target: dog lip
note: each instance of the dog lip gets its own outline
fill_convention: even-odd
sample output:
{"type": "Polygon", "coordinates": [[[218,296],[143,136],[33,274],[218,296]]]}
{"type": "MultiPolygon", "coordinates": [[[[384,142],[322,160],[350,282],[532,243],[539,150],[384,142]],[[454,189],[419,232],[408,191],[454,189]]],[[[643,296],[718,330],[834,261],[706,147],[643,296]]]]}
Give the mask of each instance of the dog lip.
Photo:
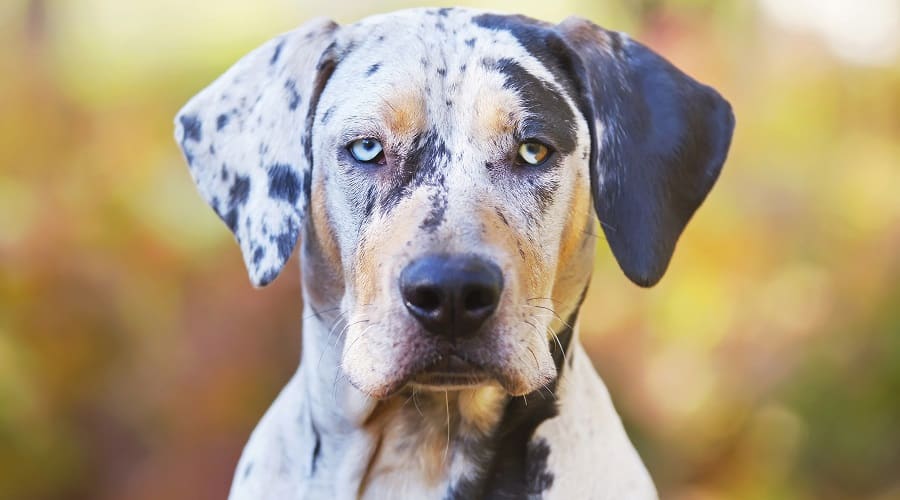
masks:
{"type": "Polygon", "coordinates": [[[423,371],[426,372],[448,374],[468,374],[477,371],[481,371],[480,367],[456,354],[451,353],[440,357],[435,363],[426,367],[423,371]]]}
{"type": "Polygon", "coordinates": [[[468,386],[481,384],[490,378],[489,373],[481,367],[455,354],[451,353],[440,357],[437,361],[425,367],[412,378],[411,382],[417,385],[430,386],[468,386]]]}

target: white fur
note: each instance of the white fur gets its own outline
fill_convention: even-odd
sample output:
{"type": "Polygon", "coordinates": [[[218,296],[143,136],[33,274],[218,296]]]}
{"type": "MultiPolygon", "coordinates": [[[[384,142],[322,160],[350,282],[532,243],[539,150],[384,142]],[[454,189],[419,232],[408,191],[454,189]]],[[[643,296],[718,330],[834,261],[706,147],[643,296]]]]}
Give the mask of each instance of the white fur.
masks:
{"type": "MultiPolygon", "coordinates": [[[[324,194],[324,206],[318,206],[333,228],[340,269],[324,269],[336,263],[310,261],[321,249],[304,250],[304,349],[300,368],[259,423],[238,463],[230,496],[231,500],[349,498],[445,498],[450,487],[478,472],[473,459],[454,446],[454,439],[491,432],[453,412],[455,425],[437,480],[426,480],[428,459],[418,460],[416,448],[400,450],[393,436],[407,427],[372,424],[386,403],[369,397],[386,388],[399,369],[421,350],[419,328],[403,308],[395,278],[412,258],[431,252],[476,252],[500,265],[505,278],[504,294],[481,349],[492,356],[505,376],[484,404],[501,408],[510,395],[530,394],[558,376],[547,341],[562,320],[526,304],[532,297],[566,296],[556,307],[558,315],[570,314],[588,281],[592,250],[583,247],[573,262],[559,262],[568,222],[585,214],[572,214],[570,200],[589,195],[587,158],[591,137],[571,95],[562,96],[577,118],[576,148],[552,175],[559,184],[545,211],[535,218],[514,178],[497,181],[484,166],[517,145],[510,136],[486,136],[478,124],[496,108],[527,115],[515,91],[504,88],[504,77],[487,62],[510,57],[536,78],[553,83],[555,76],[507,31],[484,29],[470,21],[481,12],[457,9],[437,19],[452,36],[429,36],[435,16],[419,9],[372,17],[339,29],[318,20],[271,41],[250,54],[187,104],[178,117],[176,135],[186,153],[201,194],[226,220],[238,177],[248,179],[247,199],[238,206],[235,233],[254,284],[267,284],[285,264],[284,241],[292,248],[300,232],[310,234],[306,196],[300,195],[294,204],[271,196],[273,173],[280,164],[324,194]],[[389,213],[377,210],[367,219],[360,213],[374,175],[351,170],[336,155],[350,140],[384,133],[385,126],[373,113],[393,94],[411,91],[422,98],[425,128],[438,131],[451,157],[445,161],[440,187],[417,186],[389,213]],[[329,45],[342,58],[321,95],[310,132],[306,121],[320,58],[329,45]],[[447,195],[443,225],[423,231],[419,223],[439,190],[447,195]],[[485,214],[498,224],[499,211],[510,229],[488,241],[485,214]],[[333,304],[318,304],[316,291],[327,286],[340,290],[333,304]],[[303,133],[311,132],[315,169],[305,161],[303,133]],[[521,244],[525,240],[533,267],[521,269],[521,244]],[[360,287],[377,290],[370,303],[359,303],[360,287]],[[318,282],[305,271],[331,276],[340,283],[318,282]],[[364,258],[369,259],[367,282],[357,283],[364,258]],[[301,96],[295,109],[287,109],[294,90],[301,96]],[[366,249],[366,241],[382,241],[380,248],[366,249]],[[484,91],[499,102],[485,102],[484,91]]],[[[541,422],[533,437],[551,444],[548,466],[556,478],[544,498],[656,498],[655,488],[624,430],[604,386],[575,335],[570,344],[573,366],[566,365],[557,388],[560,415],[541,422]]],[[[437,412],[419,427],[411,426],[408,439],[435,442],[446,427],[437,412]]],[[[415,420],[415,401],[405,402],[391,418],[415,420]]],[[[404,148],[409,137],[391,137],[385,148],[404,148]]],[[[430,394],[428,403],[440,405],[440,395],[430,394]]]]}

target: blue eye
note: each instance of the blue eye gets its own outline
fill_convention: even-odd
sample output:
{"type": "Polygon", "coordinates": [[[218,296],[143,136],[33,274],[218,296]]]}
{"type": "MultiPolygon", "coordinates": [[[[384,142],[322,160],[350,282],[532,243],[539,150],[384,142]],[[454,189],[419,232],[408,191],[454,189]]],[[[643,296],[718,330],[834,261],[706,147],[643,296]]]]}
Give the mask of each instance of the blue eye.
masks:
{"type": "Polygon", "coordinates": [[[378,140],[371,138],[364,138],[353,141],[348,148],[353,157],[360,162],[368,163],[373,162],[379,158],[383,152],[382,144],[378,140]]]}

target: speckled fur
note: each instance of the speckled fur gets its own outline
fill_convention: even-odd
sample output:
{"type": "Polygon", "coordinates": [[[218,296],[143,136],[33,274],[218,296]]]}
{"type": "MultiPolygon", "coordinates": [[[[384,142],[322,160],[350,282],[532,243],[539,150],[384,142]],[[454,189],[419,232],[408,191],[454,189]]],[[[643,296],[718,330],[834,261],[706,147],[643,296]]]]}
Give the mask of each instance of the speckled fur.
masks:
{"type": "MultiPolygon", "coordinates": [[[[656,498],[654,485],[626,435],[608,395],[577,339],[577,314],[591,275],[595,206],[614,233],[606,233],[626,274],[641,285],[652,284],[662,274],[675,241],[661,241],[649,255],[634,243],[654,238],[617,211],[616,199],[630,200],[629,171],[604,162],[611,152],[625,158],[629,123],[596,102],[596,86],[608,84],[594,63],[609,58],[625,103],[640,79],[630,74],[622,52],[645,50],[624,37],[575,18],[557,27],[526,18],[462,9],[416,9],[371,17],[344,27],[319,19],[278,37],[248,55],[187,104],[176,119],[176,134],[201,194],[235,234],[253,283],[262,287],[277,276],[300,239],[304,298],[304,350],[300,368],[256,428],[239,462],[230,499],[382,498],[656,498]],[[463,357],[490,370],[494,383],[451,392],[419,390],[407,383],[412,374],[439,355],[436,338],[426,335],[403,307],[397,284],[398,273],[413,259],[430,253],[474,253],[499,265],[505,283],[499,306],[484,328],[491,334],[457,342],[463,357]],[[384,166],[359,164],[347,154],[346,144],[363,137],[377,137],[385,147],[384,166]],[[517,144],[534,137],[550,144],[555,154],[538,168],[515,163],[517,144]]],[[[658,237],[675,239],[708,190],[683,202],[658,237]]],[[[670,196],[658,196],[662,189],[685,192],[684,186],[664,184],[647,195],[650,209],[661,213],[670,196]]],[[[680,94],[662,97],[693,103],[694,83],[674,73],[680,94]]],[[[680,168],[677,158],[636,163],[680,168]]],[[[652,185],[657,174],[641,173],[652,185]]]]}

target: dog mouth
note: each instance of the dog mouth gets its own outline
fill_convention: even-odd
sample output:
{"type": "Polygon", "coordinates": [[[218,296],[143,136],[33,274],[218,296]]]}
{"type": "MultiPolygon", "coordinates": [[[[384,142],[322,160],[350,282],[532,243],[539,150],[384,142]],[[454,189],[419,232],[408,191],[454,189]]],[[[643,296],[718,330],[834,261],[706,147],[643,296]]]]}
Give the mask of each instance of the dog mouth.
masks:
{"type": "Polygon", "coordinates": [[[442,356],[435,362],[426,366],[410,378],[409,385],[417,389],[438,391],[459,390],[479,386],[490,382],[493,378],[489,372],[478,364],[471,362],[456,354],[451,353],[442,356]]]}

